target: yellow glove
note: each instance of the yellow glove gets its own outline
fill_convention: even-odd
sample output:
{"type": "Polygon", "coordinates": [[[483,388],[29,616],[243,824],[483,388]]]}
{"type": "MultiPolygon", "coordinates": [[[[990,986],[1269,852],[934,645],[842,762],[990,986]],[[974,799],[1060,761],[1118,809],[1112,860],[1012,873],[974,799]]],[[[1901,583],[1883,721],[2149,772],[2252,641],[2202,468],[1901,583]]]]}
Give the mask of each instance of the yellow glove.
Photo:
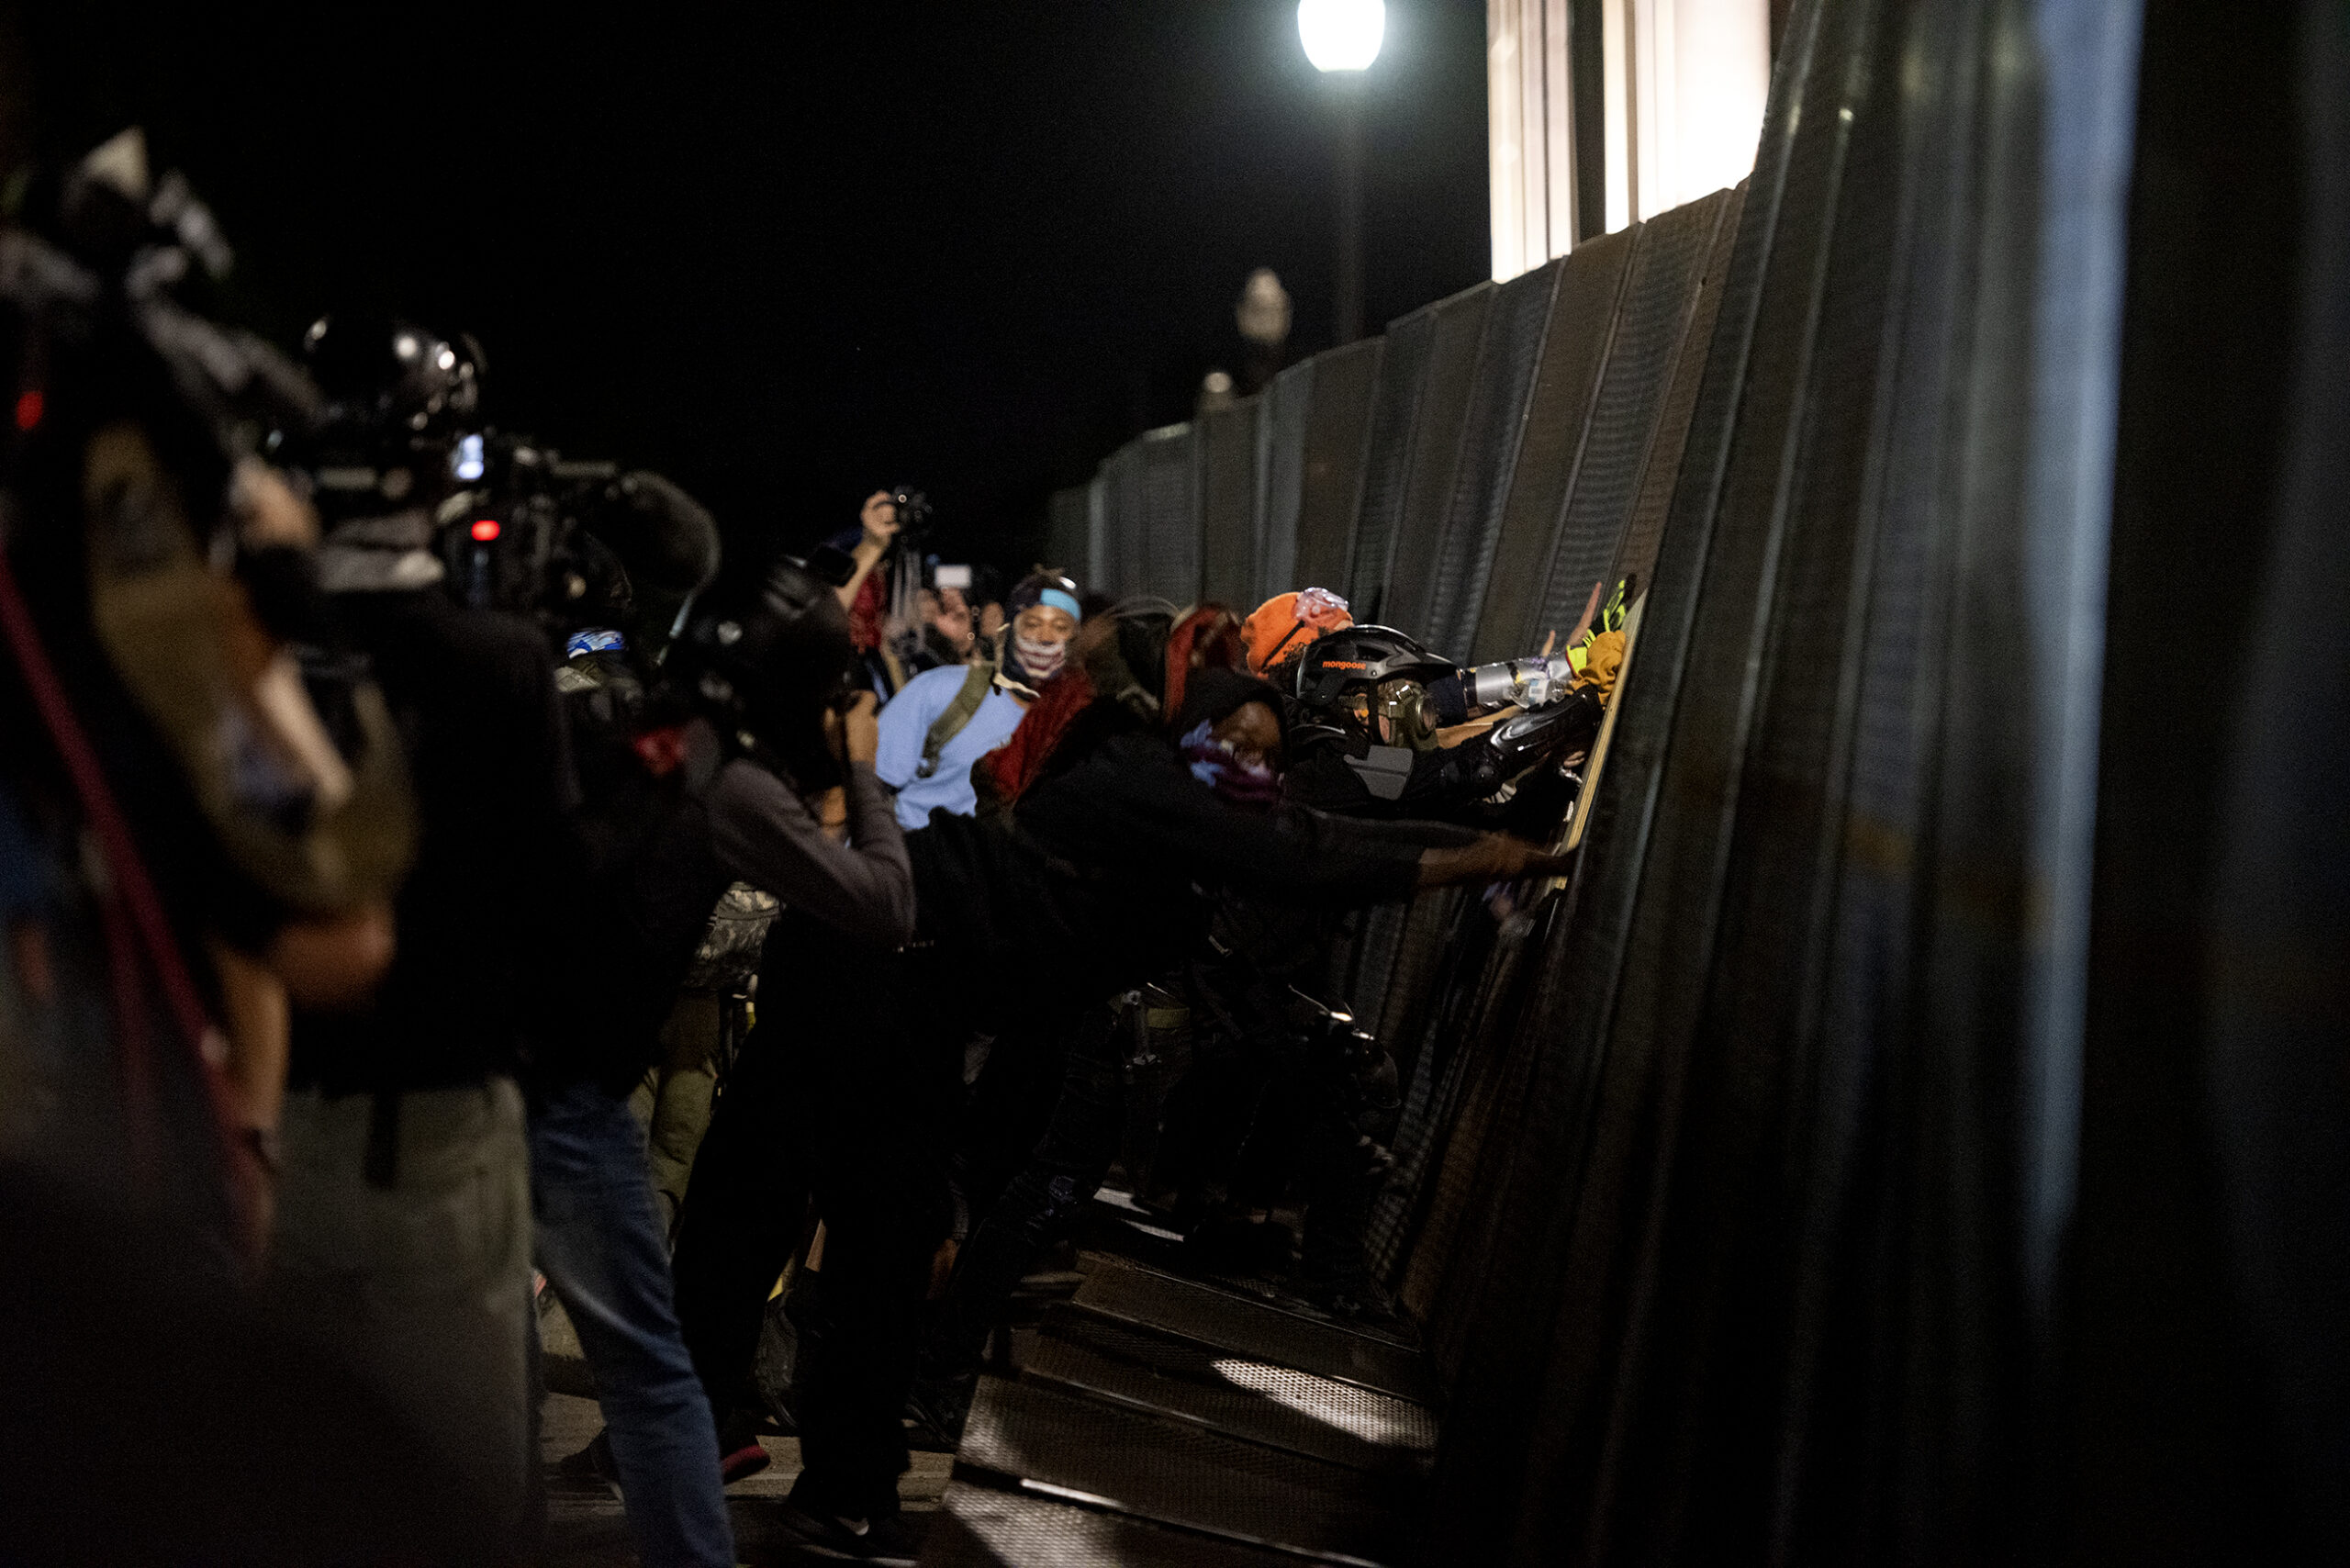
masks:
{"type": "Polygon", "coordinates": [[[1625,655],[1625,635],[1620,630],[1598,633],[1591,639],[1582,671],[1572,685],[1575,690],[1595,690],[1603,703],[1610,700],[1625,655]]]}

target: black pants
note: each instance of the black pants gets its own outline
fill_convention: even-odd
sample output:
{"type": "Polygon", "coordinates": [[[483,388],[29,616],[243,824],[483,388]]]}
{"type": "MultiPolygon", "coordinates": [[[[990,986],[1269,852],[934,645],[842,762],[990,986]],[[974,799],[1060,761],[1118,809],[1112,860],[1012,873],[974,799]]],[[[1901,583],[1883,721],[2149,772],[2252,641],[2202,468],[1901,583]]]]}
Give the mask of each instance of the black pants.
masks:
{"type": "Polygon", "coordinates": [[[1275,1067],[1259,1040],[1238,1037],[1226,1028],[1212,1025],[1194,1032],[1191,1070],[1167,1096],[1153,1184],[1177,1192],[1177,1218],[1187,1227],[1229,1201],[1247,1202],[1253,1190],[1248,1185],[1248,1158],[1253,1153],[1251,1135],[1275,1067]]]}
{"type": "Polygon", "coordinates": [[[697,1157],[674,1252],[677,1307],[688,1349],[716,1415],[756,1405],[751,1370],[768,1293],[800,1242],[811,1203],[827,1227],[819,1300],[824,1331],[810,1337],[799,1384],[805,1498],[851,1518],[887,1515],[898,1509],[896,1481],[909,1464],[901,1415],[910,1388],[932,1258],[948,1222],[945,1144],[959,1086],[959,1032],[912,1024],[930,1013],[916,958],[826,950],[796,955],[807,994],[795,1002],[782,986],[762,983],[763,1018],[744,1046],[697,1157]]]}
{"type": "Polygon", "coordinates": [[[1304,1277],[1309,1291],[1358,1287],[1367,1273],[1363,1242],[1371,1204],[1385,1170],[1360,1136],[1391,1137],[1393,1118],[1371,1112],[1345,1063],[1323,1058],[1284,1036],[1271,1017],[1245,1014],[1242,1034],[1228,1026],[1205,1029],[1195,1041],[1192,1071],[1169,1098],[1158,1172],[1162,1182],[1179,1189],[1178,1220],[1188,1228],[1212,1216],[1220,1208],[1273,1210],[1293,1185],[1304,1206],[1304,1277]]]}
{"type": "MultiPolygon", "coordinates": [[[[1042,1010],[1011,1017],[995,1038],[985,1065],[968,1094],[956,1159],[957,1178],[974,1228],[982,1222],[1029,1160],[1049,1127],[1061,1091],[1069,1043],[1080,1025],[1079,1016],[1066,1010],[1042,1010]]],[[[1083,1010],[1082,1021],[1089,1025],[1099,1007],[1083,1010]]]]}
{"type": "Polygon", "coordinates": [[[1261,1099],[1257,1121],[1240,1155],[1233,1195],[1245,1207],[1271,1209],[1292,1184],[1303,1205],[1302,1282],[1311,1296],[1330,1290],[1360,1289],[1369,1274],[1364,1245],[1371,1201],[1385,1175],[1384,1152],[1365,1142],[1360,1130],[1367,1118],[1347,1074],[1337,1064],[1291,1058],[1275,1072],[1261,1099]]]}
{"type": "Polygon", "coordinates": [[[1068,1037],[1058,1099],[1044,1135],[960,1251],[954,1277],[924,1346],[924,1375],[951,1376],[977,1365],[988,1333],[1022,1280],[1051,1248],[1072,1232],[1119,1152],[1126,1111],[1121,1040],[1110,1009],[1089,1009],[1068,1037]]]}

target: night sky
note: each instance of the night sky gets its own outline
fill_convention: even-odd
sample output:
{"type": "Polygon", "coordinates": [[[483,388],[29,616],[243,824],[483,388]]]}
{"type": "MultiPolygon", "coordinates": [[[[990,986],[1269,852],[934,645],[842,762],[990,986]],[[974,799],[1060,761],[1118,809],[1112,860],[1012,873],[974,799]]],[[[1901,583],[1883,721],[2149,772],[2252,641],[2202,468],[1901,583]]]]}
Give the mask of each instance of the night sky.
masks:
{"type": "MultiPolygon", "coordinates": [[[[376,308],[478,334],[489,353],[491,415],[568,452],[662,469],[706,499],[732,532],[775,529],[795,543],[850,523],[864,493],[896,479],[930,490],[944,554],[1016,564],[1034,548],[1046,498],[1137,430],[1187,416],[1201,375],[1240,359],[1230,309],[1251,266],[1275,267],[1298,301],[1293,356],[1330,341],[1335,151],[1324,83],[1301,54],[1292,0],[1004,0],[705,6],[301,3],[129,7],[85,1],[28,6],[41,138],[53,160],[134,120],[147,125],[157,167],[183,167],[240,248],[228,311],[288,345],[320,310],[376,308]]],[[[1371,328],[1488,271],[1482,0],[1389,0],[1388,43],[1368,83],[1367,322],[1371,328]]]]}

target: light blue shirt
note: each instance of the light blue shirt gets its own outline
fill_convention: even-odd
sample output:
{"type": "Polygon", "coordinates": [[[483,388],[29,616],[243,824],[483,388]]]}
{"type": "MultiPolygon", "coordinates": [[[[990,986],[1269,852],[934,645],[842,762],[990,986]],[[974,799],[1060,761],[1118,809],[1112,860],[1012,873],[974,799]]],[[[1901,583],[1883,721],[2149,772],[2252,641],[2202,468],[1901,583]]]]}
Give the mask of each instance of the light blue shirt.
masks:
{"type": "Polygon", "coordinates": [[[898,790],[896,816],[908,832],[927,826],[931,811],[942,807],[956,814],[973,814],[977,798],[969,777],[971,767],[980,756],[1005,743],[1025,711],[1000,688],[992,688],[968,722],[943,746],[935,771],[927,779],[915,777],[929,728],[957,697],[968,674],[968,666],[953,666],[928,670],[912,679],[879,712],[876,771],[881,780],[898,790]]]}

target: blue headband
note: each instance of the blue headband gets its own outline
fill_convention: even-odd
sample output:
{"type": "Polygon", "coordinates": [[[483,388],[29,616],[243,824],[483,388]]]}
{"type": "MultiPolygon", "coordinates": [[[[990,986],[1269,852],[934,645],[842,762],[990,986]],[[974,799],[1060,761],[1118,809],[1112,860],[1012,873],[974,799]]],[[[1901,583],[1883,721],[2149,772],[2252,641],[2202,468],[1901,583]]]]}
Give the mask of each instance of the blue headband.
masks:
{"type": "Polygon", "coordinates": [[[1039,597],[1039,603],[1062,610],[1075,620],[1082,622],[1083,614],[1079,600],[1072,595],[1058,588],[1047,588],[1043,590],[1039,597]]]}

